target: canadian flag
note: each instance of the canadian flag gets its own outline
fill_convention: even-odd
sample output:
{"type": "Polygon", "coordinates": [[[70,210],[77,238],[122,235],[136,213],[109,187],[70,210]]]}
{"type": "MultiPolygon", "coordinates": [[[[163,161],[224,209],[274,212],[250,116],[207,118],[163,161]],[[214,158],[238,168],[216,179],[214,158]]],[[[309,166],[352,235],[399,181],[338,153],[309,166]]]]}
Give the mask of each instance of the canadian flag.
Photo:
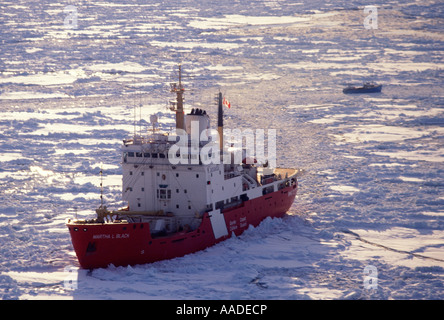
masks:
{"type": "Polygon", "coordinates": [[[222,104],[227,107],[230,108],[231,108],[231,105],[229,101],[224,97],[223,100],[222,104]]]}

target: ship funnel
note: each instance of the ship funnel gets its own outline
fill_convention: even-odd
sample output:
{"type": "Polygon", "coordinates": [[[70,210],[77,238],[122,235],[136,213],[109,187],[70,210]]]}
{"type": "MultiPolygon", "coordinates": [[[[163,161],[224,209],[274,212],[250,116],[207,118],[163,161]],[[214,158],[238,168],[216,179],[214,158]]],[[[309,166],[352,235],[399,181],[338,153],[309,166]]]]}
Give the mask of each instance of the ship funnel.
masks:
{"type": "Polygon", "coordinates": [[[204,110],[200,109],[192,109],[191,113],[187,114],[185,118],[185,125],[187,134],[191,135],[192,122],[196,121],[199,125],[199,138],[201,135],[202,131],[203,131],[210,128],[210,121],[209,117],[204,110]]]}

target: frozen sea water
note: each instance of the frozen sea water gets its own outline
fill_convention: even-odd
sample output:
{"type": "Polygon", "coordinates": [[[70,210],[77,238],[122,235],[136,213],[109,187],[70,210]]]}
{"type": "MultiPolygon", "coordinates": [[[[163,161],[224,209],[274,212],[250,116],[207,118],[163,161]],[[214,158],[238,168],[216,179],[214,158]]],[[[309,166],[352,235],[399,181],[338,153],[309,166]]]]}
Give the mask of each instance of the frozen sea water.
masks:
{"type": "Polygon", "coordinates": [[[409,299],[443,299],[444,270],[444,165],[443,7],[439,1],[373,1],[378,10],[378,29],[366,29],[364,25],[366,1],[183,1],[179,3],[117,0],[96,2],[4,1],[0,18],[0,293],[1,299],[409,299]],[[278,131],[278,165],[301,167],[307,172],[300,180],[300,192],[286,218],[265,220],[259,227],[202,252],[177,259],[140,266],[101,269],[90,272],[79,269],[64,221],[70,216],[90,217],[100,203],[99,170],[103,167],[105,200],[111,206],[121,206],[120,141],[135,131],[149,128],[149,115],[158,113],[162,129],[168,129],[175,121],[167,109],[169,80],[179,62],[185,69],[186,108],[202,107],[215,117],[214,96],[220,89],[233,105],[225,114],[227,128],[272,128],[278,131]],[[382,94],[344,95],[341,89],[350,83],[357,84],[370,80],[383,84],[382,94]],[[378,268],[378,288],[365,289],[365,270],[369,265],[378,268]],[[64,8],[73,4],[77,12],[77,28],[71,29],[73,22],[64,8]],[[73,291],[64,281],[75,276],[79,287],[73,291]],[[134,128],[134,109],[138,123],[134,128]]]}

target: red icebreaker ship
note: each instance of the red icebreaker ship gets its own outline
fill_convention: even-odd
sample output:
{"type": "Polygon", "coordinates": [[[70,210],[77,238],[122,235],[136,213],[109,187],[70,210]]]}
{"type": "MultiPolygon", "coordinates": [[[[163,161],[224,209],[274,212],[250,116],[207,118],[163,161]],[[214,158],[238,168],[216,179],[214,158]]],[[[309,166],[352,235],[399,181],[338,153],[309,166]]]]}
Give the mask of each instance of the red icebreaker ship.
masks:
{"type": "MultiPolygon", "coordinates": [[[[85,269],[104,268],[111,264],[118,266],[141,264],[183,256],[209,247],[234,235],[238,236],[251,225],[255,227],[266,217],[282,217],[291,206],[296,196],[298,169],[272,168],[257,163],[249,157],[243,157],[243,161],[235,163],[234,151],[229,152],[223,149],[222,96],[219,92],[218,134],[222,138],[217,141],[194,142],[192,130],[198,128],[200,137],[209,127],[209,117],[204,110],[197,109],[184,116],[183,109],[183,89],[181,81],[181,70],[179,66],[179,84],[171,84],[171,90],[178,96],[175,104],[176,118],[176,135],[154,131],[146,136],[136,135],[131,139],[123,140],[122,153],[122,164],[123,174],[122,189],[123,199],[128,202],[128,208],[111,211],[102,204],[96,211],[97,217],[90,220],[68,219],[67,224],[80,266],[85,269]],[[178,131],[188,140],[178,147],[178,131]]],[[[152,117],[151,122],[157,121],[152,117]]]]}

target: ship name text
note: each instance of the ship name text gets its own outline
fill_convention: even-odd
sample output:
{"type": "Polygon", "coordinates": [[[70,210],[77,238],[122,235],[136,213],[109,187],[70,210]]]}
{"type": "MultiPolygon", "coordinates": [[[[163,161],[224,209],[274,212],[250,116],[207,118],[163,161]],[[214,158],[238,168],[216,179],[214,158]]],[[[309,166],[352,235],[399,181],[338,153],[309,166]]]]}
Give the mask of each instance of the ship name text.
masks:
{"type": "Polygon", "coordinates": [[[93,239],[126,239],[130,237],[130,234],[126,233],[117,234],[99,234],[93,235],[93,239]]]}

